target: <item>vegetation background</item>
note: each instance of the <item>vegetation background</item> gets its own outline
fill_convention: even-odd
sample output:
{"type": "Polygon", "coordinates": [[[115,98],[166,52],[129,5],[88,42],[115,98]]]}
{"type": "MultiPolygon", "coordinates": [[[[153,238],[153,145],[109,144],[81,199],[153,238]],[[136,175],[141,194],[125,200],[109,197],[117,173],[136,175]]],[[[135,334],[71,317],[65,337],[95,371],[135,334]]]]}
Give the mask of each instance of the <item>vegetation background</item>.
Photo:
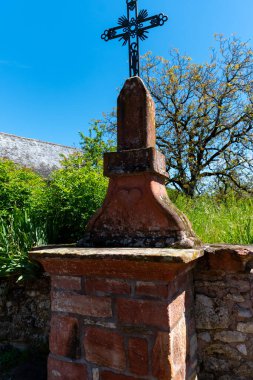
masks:
{"type": "MultiPolygon", "coordinates": [[[[104,132],[95,124],[89,137],[81,136],[82,152],[62,160],[62,168],[52,173],[51,178],[46,180],[30,170],[19,166],[7,160],[0,160],[0,276],[18,275],[18,280],[27,279],[38,275],[39,267],[28,260],[28,252],[33,246],[54,243],[75,243],[82,235],[86,224],[90,217],[101,205],[105,196],[107,187],[107,179],[103,176],[102,165],[102,152],[114,149],[111,141],[105,143],[104,132]]],[[[197,234],[204,243],[222,243],[249,244],[253,243],[253,200],[251,195],[238,193],[231,189],[225,194],[217,192],[190,197],[179,191],[171,188],[167,190],[171,199],[190,219],[197,234]]]]}
{"type": "MultiPolygon", "coordinates": [[[[180,56],[179,52],[173,51],[169,59],[147,55],[142,71],[147,85],[156,103],[157,111],[157,145],[165,155],[170,177],[167,184],[170,198],[189,218],[197,234],[204,243],[253,244],[253,203],[252,192],[253,154],[253,53],[247,44],[234,37],[227,39],[217,36],[218,49],[211,51],[210,62],[200,65],[192,63],[189,57],[180,56]]],[[[82,235],[88,220],[102,204],[107,188],[107,180],[103,175],[103,166],[102,157],[104,152],[113,150],[116,144],[115,131],[115,111],[92,125],[89,136],[80,135],[81,151],[67,158],[62,157],[62,168],[52,173],[50,178],[46,180],[30,170],[19,166],[8,160],[0,160],[0,276],[18,275],[19,280],[36,275],[39,269],[37,265],[28,260],[28,251],[35,245],[58,243],[75,243],[82,235]]]]}

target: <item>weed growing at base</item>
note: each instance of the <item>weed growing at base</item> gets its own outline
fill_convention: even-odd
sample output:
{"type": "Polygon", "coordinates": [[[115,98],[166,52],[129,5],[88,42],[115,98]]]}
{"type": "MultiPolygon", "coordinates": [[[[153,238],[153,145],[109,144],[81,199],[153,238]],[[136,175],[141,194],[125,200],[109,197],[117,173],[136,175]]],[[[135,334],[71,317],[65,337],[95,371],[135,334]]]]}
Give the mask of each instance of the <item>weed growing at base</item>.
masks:
{"type": "Polygon", "coordinates": [[[31,212],[27,209],[12,209],[10,214],[2,216],[0,214],[0,277],[13,275],[18,276],[18,280],[28,279],[34,277],[40,270],[38,264],[31,262],[28,257],[28,251],[35,245],[39,245],[46,244],[46,231],[45,227],[39,226],[33,221],[31,212]]]}

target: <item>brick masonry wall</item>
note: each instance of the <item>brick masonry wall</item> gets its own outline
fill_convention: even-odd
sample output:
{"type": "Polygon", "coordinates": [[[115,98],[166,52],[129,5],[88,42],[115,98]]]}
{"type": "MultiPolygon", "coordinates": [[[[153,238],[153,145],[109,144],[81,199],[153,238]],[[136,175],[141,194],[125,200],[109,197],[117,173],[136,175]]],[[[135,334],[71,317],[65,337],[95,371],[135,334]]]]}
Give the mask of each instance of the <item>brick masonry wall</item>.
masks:
{"type": "Polygon", "coordinates": [[[52,276],[52,312],[48,380],[60,379],[119,380],[163,380],[167,379],[182,380],[195,378],[197,362],[196,349],[197,351],[194,318],[192,284],[192,278],[191,273],[186,273],[169,282],[163,281],[146,281],[124,280],[116,278],[110,278],[63,276],[52,276]]]}
{"type": "MultiPolygon", "coordinates": [[[[194,375],[197,364],[196,350],[198,345],[199,380],[243,380],[252,379],[253,367],[253,295],[252,250],[245,246],[241,252],[236,249],[221,249],[214,254],[207,251],[204,258],[199,260],[194,271],[195,299],[195,319],[194,315],[192,281],[190,273],[179,276],[175,281],[142,281],[76,276],[52,276],[52,328],[50,365],[55,367],[50,379],[57,379],[57,374],[72,373],[70,380],[79,372],[85,374],[84,379],[98,380],[117,379],[167,379],[167,375],[172,373],[172,379],[183,379],[185,371],[188,380],[194,375]],[[180,368],[180,360],[185,354],[186,364],[180,368]],[[169,359],[167,368],[161,365],[167,360],[168,355],[169,359]],[[194,334],[196,324],[198,341],[194,334]],[[182,342],[187,344],[183,349],[182,342]]],[[[50,291],[49,276],[43,276],[39,280],[18,284],[13,280],[0,279],[0,343],[37,344],[46,343],[48,338],[50,313],[50,291]]]]}
{"type": "Polygon", "coordinates": [[[195,294],[196,304],[195,308],[197,335],[198,339],[199,375],[199,380],[248,380],[253,378],[253,305],[252,301],[253,295],[253,276],[251,268],[250,255],[245,254],[242,261],[239,254],[236,250],[228,251],[224,250],[215,254],[206,253],[205,258],[200,260],[196,267],[194,275],[195,285],[195,294]]]}
{"type": "Polygon", "coordinates": [[[22,346],[25,345],[35,345],[37,346],[46,345],[48,341],[50,314],[50,280],[49,276],[44,275],[40,278],[32,281],[28,281],[20,283],[16,283],[16,278],[0,279],[0,344],[9,343],[22,346]]]}

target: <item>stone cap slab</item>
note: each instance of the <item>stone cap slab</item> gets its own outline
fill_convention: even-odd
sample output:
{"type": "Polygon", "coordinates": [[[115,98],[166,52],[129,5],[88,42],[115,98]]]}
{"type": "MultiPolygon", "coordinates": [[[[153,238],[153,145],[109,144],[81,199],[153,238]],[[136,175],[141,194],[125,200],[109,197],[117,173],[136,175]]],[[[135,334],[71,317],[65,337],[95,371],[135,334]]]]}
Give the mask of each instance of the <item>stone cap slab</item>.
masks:
{"type": "Polygon", "coordinates": [[[222,244],[211,244],[204,247],[205,257],[205,263],[203,263],[203,269],[209,271],[239,272],[243,272],[245,271],[251,272],[253,265],[253,245],[244,245],[222,244]]]}
{"type": "Polygon", "coordinates": [[[106,259],[134,261],[176,263],[189,263],[203,256],[204,252],[203,249],[183,249],[161,248],[87,248],[78,248],[72,245],[61,246],[55,245],[57,246],[46,246],[33,248],[29,254],[30,258],[34,259],[43,258],[75,258],[83,260],[92,259],[97,260],[106,259]]]}
{"type": "Polygon", "coordinates": [[[171,280],[181,273],[192,269],[195,264],[197,259],[203,256],[203,250],[199,249],[136,248],[78,248],[74,246],[50,246],[34,248],[29,254],[30,258],[41,263],[45,271],[52,275],[61,275],[82,276],[80,275],[107,277],[147,280],[171,280]]]}
{"type": "Polygon", "coordinates": [[[221,243],[217,244],[218,243],[214,244],[206,245],[202,248],[204,248],[205,252],[214,253],[218,253],[222,251],[237,252],[238,254],[243,256],[244,255],[253,254],[253,245],[235,244],[229,244],[221,243]]]}

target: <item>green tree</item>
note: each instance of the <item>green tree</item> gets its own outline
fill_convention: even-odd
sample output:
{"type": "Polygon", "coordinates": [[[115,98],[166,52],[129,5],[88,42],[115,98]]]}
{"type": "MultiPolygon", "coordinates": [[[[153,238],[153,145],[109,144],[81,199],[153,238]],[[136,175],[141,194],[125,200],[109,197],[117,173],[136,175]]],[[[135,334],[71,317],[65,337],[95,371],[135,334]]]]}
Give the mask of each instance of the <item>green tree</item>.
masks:
{"type": "MultiPolygon", "coordinates": [[[[170,175],[169,184],[186,194],[192,196],[212,184],[213,180],[225,183],[229,182],[239,189],[249,190],[249,177],[252,177],[253,109],[253,53],[247,44],[234,37],[226,39],[219,35],[215,37],[218,44],[217,49],[212,49],[209,63],[199,64],[193,63],[189,57],[180,55],[177,50],[172,51],[169,59],[154,57],[149,53],[144,58],[144,64],[142,68],[142,76],[156,104],[157,146],[166,155],[167,169],[170,175]]],[[[108,130],[113,131],[115,127],[115,119],[113,114],[106,121],[108,130]]]]}

